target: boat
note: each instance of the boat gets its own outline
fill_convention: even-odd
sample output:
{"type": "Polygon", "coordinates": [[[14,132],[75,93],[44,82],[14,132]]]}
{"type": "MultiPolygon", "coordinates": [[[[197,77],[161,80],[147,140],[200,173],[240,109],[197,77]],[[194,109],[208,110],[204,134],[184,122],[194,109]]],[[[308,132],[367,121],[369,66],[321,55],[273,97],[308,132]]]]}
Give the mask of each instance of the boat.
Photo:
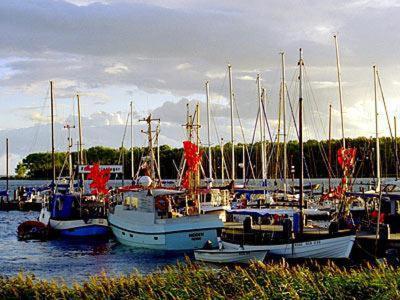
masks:
{"type": "MultiPolygon", "coordinates": [[[[201,214],[200,207],[200,195],[193,189],[181,190],[171,189],[160,186],[161,180],[156,181],[156,166],[152,140],[152,122],[156,120],[150,116],[143,120],[147,122],[148,128],[147,134],[149,143],[148,156],[143,157],[140,168],[142,175],[136,180],[137,185],[121,189],[117,197],[120,197],[110,209],[108,219],[112,232],[120,243],[128,246],[164,250],[185,250],[202,249],[207,242],[217,243],[217,232],[223,228],[223,223],[216,214],[201,214]]],[[[200,156],[191,160],[187,159],[187,164],[188,169],[184,179],[185,183],[193,182],[192,178],[200,161],[200,156]]],[[[192,149],[191,155],[199,154],[197,146],[189,141],[184,141],[185,155],[192,149]]]]}
{"type": "MultiPolygon", "coordinates": [[[[245,245],[245,249],[249,251],[267,251],[269,255],[273,255],[288,258],[301,258],[324,259],[332,259],[349,258],[355,239],[355,235],[347,235],[345,236],[335,237],[320,239],[298,242],[294,241],[290,243],[279,244],[275,245],[245,245]]],[[[236,244],[226,242],[222,242],[225,249],[240,249],[240,246],[236,244]]]]}
{"type": "MultiPolygon", "coordinates": [[[[319,217],[329,216],[329,213],[316,210],[307,210],[307,204],[304,198],[305,196],[303,180],[304,169],[303,128],[302,121],[303,99],[302,80],[304,63],[302,56],[302,51],[300,48],[299,69],[299,145],[300,166],[299,189],[298,208],[289,210],[276,208],[260,210],[249,209],[241,211],[232,209],[232,213],[236,215],[238,219],[245,217],[242,228],[238,228],[235,224],[223,232],[223,247],[227,249],[239,249],[243,247],[247,250],[263,250],[268,251],[268,254],[282,256],[288,258],[348,258],[355,240],[355,235],[350,230],[339,232],[338,223],[331,221],[326,232],[320,235],[320,230],[305,230],[306,225],[305,221],[307,214],[313,215],[319,217]],[[259,225],[253,227],[251,216],[247,215],[253,215],[257,217],[259,225]],[[239,237],[240,243],[236,243],[239,237]]],[[[339,162],[343,168],[344,178],[341,182],[346,182],[354,163],[355,157],[355,150],[343,147],[339,151],[343,156],[338,157],[339,162]]],[[[346,183],[340,188],[342,200],[346,189],[346,183]]]]}
{"type": "Polygon", "coordinates": [[[46,185],[39,187],[18,187],[15,192],[15,198],[18,200],[20,209],[23,211],[41,211],[44,202],[46,202],[49,195],[51,191],[50,187],[46,185]]]}
{"type": "Polygon", "coordinates": [[[48,208],[43,208],[40,214],[39,221],[49,226],[50,229],[57,234],[66,237],[108,236],[110,232],[108,225],[106,213],[106,203],[99,200],[92,196],[82,196],[77,193],[72,194],[54,194],[49,204],[48,208]]]}
{"type": "MultiPolygon", "coordinates": [[[[101,170],[99,164],[95,164],[86,168],[89,172],[88,179],[92,180],[90,185],[91,189],[91,193],[85,194],[84,187],[74,184],[74,177],[72,155],[72,149],[73,145],[71,135],[71,131],[72,126],[68,125],[64,126],[68,131],[68,150],[67,154],[69,173],[66,182],[61,182],[61,175],[56,181],[54,150],[53,109],[53,83],[51,80],[50,85],[52,128],[52,156],[53,178],[51,186],[51,195],[49,200],[43,206],[40,213],[39,220],[54,233],[66,237],[108,237],[110,232],[107,219],[108,194],[107,183],[110,177],[110,169],[101,170]]],[[[80,122],[80,113],[79,113],[79,163],[83,163],[82,154],[82,136],[80,122]]],[[[80,111],[79,96],[77,94],[78,106],[78,112],[80,111]]]]}
{"type": "Polygon", "coordinates": [[[265,258],[269,250],[259,249],[255,249],[251,250],[246,247],[246,249],[242,248],[229,248],[215,249],[205,250],[207,249],[195,250],[194,253],[195,259],[199,261],[215,263],[243,263],[247,264],[253,261],[263,261],[265,258]]]}
{"type": "Polygon", "coordinates": [[[217,215],[199,214],[195,206],[185,206],[185,196],[182,191],[159,188],[148,189],[139,187],[136,191],[124,192],[124,203],[115,206],[110,212],[108,218],[112,231],[118,241],[122,244],[134,247],[165,250],[183,250],[200,249],[209,241],[217,244],[217,230],[222,228],[223,224],[217,215]],[[183,210],[180,212],[176,211],[179,205],[183,210]]]}
{"type": "Polygon", "coordinates": [[[17,231],[17,235],[19,240],[44,240],[47,238],[48,234],[48,228],[44,223],[37,221],[25,221],[18,226],[17,231]]]}

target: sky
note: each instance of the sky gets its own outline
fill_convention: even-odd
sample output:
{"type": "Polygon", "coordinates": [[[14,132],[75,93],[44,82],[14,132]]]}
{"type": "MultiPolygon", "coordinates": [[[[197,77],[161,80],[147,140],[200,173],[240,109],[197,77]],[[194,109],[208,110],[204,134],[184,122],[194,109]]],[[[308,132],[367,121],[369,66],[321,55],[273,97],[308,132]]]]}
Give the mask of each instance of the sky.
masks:
{"type": "MultiPolygon", "coordinates": [[[[10,140],[11,166],[15,166],[27,153],[50,150],[50,114],[49,81],[54,80],[56,116],[56,150],[65,150],[67,144],[64,124],[76,125],[76,93],[80,94],[85,147],[100,145],[116,147],[121,144],[130,101],[134,103],[134,145],[143,146],[145,137],[140,132],[144,124],[138,120],[150,113],[161,120],[160,143],[180,147],[186,135],[181,125],[185,122],[186,104],[193,110],[195,103],[200,102],[202,127],[202,143],[206,144],[205,81],[210,81],[212,120],[211,141],[213,145],[230,138],[229,99],[227,65],[232,64],[234,96],[238,114],[235,112],[235,141],[251,142],[257,113],[257,94],[256,77],[259,72],[267,92],[267,114],[272,136],[277,136],[279,90],[281,78],[280,52],[285,52],[286,78],[293,113],[297,114],[298,83],[297,79],[299,48],[303,49],[306,74],[304,91],[305,119],[305,134],[307,138],[326,139],[329,103],[333,110],[333,137],[340,138],[340,121],[335,52],[333,34],[338,34],[343,90],[345,136],[374,136],[374,98],[372,65],[377,64],[390,120],[399,115],[400,87],[399,63],[400,33],[400,1],[388,0],[323,1],[313,0],[254,0],[250,1],[136,0],[1,0],[0,5],[0,112],[0,174],[4,172],[4,141],[7,136],[10,140]]],[[[388,136],[389,132],[381,98],[379,93],[379,134],[388,136]]],[[[289,138],[295,138],[288,104],[289,138]]],[[[129,146],[131,140],[125,139],[125,144],[129,146]]]]}

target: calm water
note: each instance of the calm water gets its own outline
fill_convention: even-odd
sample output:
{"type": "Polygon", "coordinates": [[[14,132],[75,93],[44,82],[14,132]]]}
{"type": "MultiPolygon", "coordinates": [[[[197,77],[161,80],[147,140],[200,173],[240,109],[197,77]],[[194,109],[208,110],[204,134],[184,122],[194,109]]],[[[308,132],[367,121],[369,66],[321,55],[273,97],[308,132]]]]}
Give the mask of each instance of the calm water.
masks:
{"type": "Polygon", "coordinates": [[[104,271],[108,274],[126,274],[136,269],[143,273],[147,273],[165,265],[184,259],[184,253],[176,253],[129,248],[119,244],[112,239],[108,241],[72,240],[59,239],[45,242],[27,241],[18,241],[16,235],[16,229],[19,223],[37,218],[38,212],[24,212],[13,211],[9,212],[0,212],[0,275],[14,275],[21,271],[33,273],[41,278],[63,278],[68,282],[78,281],[90,275],[97,274],[104,271]]]}
{"type": "MultiPolygon", "coordinates": [[[[21,271],[32,273],[41,278],[62,278],[69,283],[83,279],[90,275],[98,274],[104,271],[108,274],[126,274],[131,272],[135,269],[142,273],[148,273],[168,264],[175,263],[179,260],[184,260],[185,253],[177,253],[131,248],[118,244],[113,238],[108,241],[84,240],[72,240],[58,239],[44,242],[30,241],[17,241],[16,231],[19,224],[27,220],[34,220],[39,216],[39,212],[22,212],[16,211],[4,212],[0,211],[0,275],[14,275],[21,271]]],[[[47,181],[10,181],[10,189],[20,186],[40,186],[47,181]]],[[[5,188],[5,182],[0,180],[0,189],[5,188]]]]}
{"type": "MultiPolygon", "coordinates": [[[[14,275],[21,271],[33,273],[40,278],[61,278],[70,283],[104,271],[109,275],[129,273],[135,269],[142,273],[148,273],[168,264],[184,259],[184,253],[176,253],[130,248],[119,244],[113,239],[106,241],[84,240],[70,240],[60,239],[43,242],[28,242],[18,241],[16,234],[17,226],[23,221],[37,219],[39,212],[19,212],[15,211],[5,212],[0,212],[0,275],[14,275]]],[[[49,182],[43,181],[10,181],[10,190],[18,186],[39,186],[49,182]]],[[[313,181],[328,184],[326,180],[317,179],[313,181]]],[[[5,188],[5,182],[0,180],[0,189],[5,188]]],[[[117,185],[121,182],[113,182],[113,185],[117,185]]],[[[369,181],[363,178],[363,182],[369,181]]]]}

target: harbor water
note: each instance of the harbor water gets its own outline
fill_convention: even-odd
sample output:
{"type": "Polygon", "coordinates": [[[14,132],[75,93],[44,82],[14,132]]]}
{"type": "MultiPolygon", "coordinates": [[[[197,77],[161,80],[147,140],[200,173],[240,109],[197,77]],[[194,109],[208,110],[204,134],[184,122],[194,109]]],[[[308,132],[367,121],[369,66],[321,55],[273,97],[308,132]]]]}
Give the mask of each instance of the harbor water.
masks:
{"type": "MultiPolygon", "coordinates": [[[[185,255],[192,255],[192,253],[179,253],[131,248],[119,244],[112,238],[108,240],[82,239],[57,239],[43,242],[35,241],[18,241],[17,236],[17,228],[20,223],[29,220],[36,220],[40,212],[0,211],[0,274],[8,276],[16,275],[20,272],[31,273],[38,277],[47,279],[54,278],[62,279],[69,283],[77,282],[90,276],[104,272],[109,275],[126,274],[137,271],[143,274],[154,271],[168,264],[176,263],[185,259],[185,255]]],[[[19,186],[32,187],[49,183],[49,181],[25,180],[10,180],[9,185],[11,191],[19,186]]],[[[5,181],[0,181],[0,189],[5,188],[5,181]]],[[[112,182],[113,185],[117,185],[121,182],[112,182]]]]}

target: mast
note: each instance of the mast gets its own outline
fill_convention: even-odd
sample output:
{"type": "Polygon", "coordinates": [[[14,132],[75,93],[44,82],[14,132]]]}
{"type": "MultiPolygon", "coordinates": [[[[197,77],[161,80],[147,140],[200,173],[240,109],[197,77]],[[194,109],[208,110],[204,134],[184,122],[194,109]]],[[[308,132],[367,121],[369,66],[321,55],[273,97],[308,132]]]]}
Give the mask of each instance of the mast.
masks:
{"type": "MultiPolygon", "coordinates": [[[[78,93],[77,96],[77,100],[78,120],[78,124],[79,138],[78,147],[79,155],[78,164],[79,164],[83,165],[85,162],[83,152],[83,140],[82,127],[81,116],[80,97],[78,93]]],[[[84,173],[82,173],[82,191],[84,191],[84,185],[85,187],[84,180],[84,173]]]]}
{"type": "Polygon", "coordinates": [[[330,192],[331,184],[331,175],[332,165],[331,167],[332,158],[331,139],[332,120],[331,117],[332,109],[332,105],[329,105],[329,120],[328,139],[328,182],[329,190],[330,192]]]}
{"type": "Polygon", "coordinates": [[[266,108],[266,89],[264,88],[262,88],[262,94],[261,92],[262,98],[262,104],[263,110],[262,108],[263,120],[264,120],[262,124],[262,135],[263,153],[264,171],[264,175],[265,183],[266,185],[267,175],[267,171],[266,148],[266,124],[265,113],[264,115],[266,108]]]}
{"type": "Polygon", "coordinates": [[[73,143],[71,135],[71,128],[75,128],[75,126],[71,126],[68,124],[63,127],[68,130],[68,152],[69,170],[69,184],[70,184],[69,188],[70,193],[73,192],[74,188],[73,171],[72,152],[73,143]]]}
{"type": "Polygon", "coordinates": [[[339,92],[340,111],[341,119],[341,123],[342,143],[342,147],[346,149],[346,144],[344,131],[344,127],[343,108],[343,100],[342,93],[341,74],[339,52],[338,39],[336,34],[335,33],[334,37],[336,52],[336,58],[337,72],[337,76],[339,92]]]}
{"type": "Polygon", "coordinates": [[[230,64],[228,65],[229,81],[230,105],[231,131],[231,162],[232,166],[231,173],[231,180],[235,181],[235,154],[234,133],[234,111],[233,96],[232,75],[232,69],[230,64]]]}
{"type": "Polygon", "coordinates": [[[299,183],[300,187],[299,203],[300,217],[300,234],[303,234],[304,225],[303,222],[303,204],[304,206],[303,192],[304,188],[303,187],[304,163],[303,135],[303,82],[302,84],[303,76],[303,66],[304,64],[302,54],[302,50],[300,47],[299,52],[299,63],[298,61],[299,69],[299,141],[300,171],[299,183]]]}
{"type": "Polygon", "coordinates": [[[286,88],[285,90],[286,85],[285,78],[285,53],[281,52],[282,77],[282,97],[281,95],[282,103],[282,107],[283,129],[283,153],[284,157],[283,166],[283,173],[284,181],[283,185],[284,197],[286,200],[287,196],[287,146],[286,125],[286,109],[285,96],[286,88]]]}
{"type": "Polygon", "coordinates": [[[159,120],[156,129],[156,134],[157,152],[157,169],[159,178],[161,181],[161,176],[160,159],[160,147],[159,142],[160,126],[160,122],[159,120]]]}
{"type": "MultiPolygon", "coordinates": [[[[200,106],[198,102],[196,105],[196,127],[195,125],[196,131],[196,141],[197,151],[197,155],[199,155],[200,149],[199,150],[200,141],[200,137],[199,133],[200,127],[200,106]]],[[[195,186],[194,191],[195,189],[196,191],[200,184],[200,168],[197,168],[197,171],[195,175],[195,186]]]]}
{"type": "Polygon", "coordinates": [[[133,141],[134,137],[133,132],[133,101],[131,101],[130,104],[130,131],[131,139],[130,143],[131,143],[130,147],[131,153],[131,173],[132,183],[134,180],[135,175],[134,166],[134,160],[133,145],[133,141]]]}
{"type": "Polygon", "coordinates": [[[8,202],[9,181],[9,140],[10,139],[6,138],[6,186],[7,200],[8,202]]]}
{"type": "Polygon", "coordinates": [[[207,110],[207,134],[208,146],[208,150],[209,170],[209,175],[210,187],[212,184],[212,153],[211,149],[210,130],[210,104],[209,87],[209,83],[207,80],[205,84],[206,90],[207,110]]]}
{"type": "Polygon", "coordinates": [[[143,130],[141,131],[147,133],[148,137],[148,145],[150,157],[151,177],[152,180],[154,180],[156,175],[155,174],[155,156],[153,146],[152,127],[151,122],[154,121],[160,121],[160,119],[152,119],[151,113],[147,118],[140,119],[139,121],[143,121],[147,123],[148,124],[148,128],[147,132],[143,131],[143,130]]]}
{"type": "Polygon", "coordinates": [[[380,146],[379,142],[378,123],[378,111],[377,90],[377,68],[374,64],[373,68],[374,76],[374,91],[375,111],[375,126],[376,146],[376,162],[377,168],[376,172],[377,176],[376,187],[376,192],[379,192],[381,188],[380,159],[380,146]]]}
{"type": "Polygon", "coordinates": [[[246,145],[247,144],[243,143],[242,148],[242,170],[243,184],[245,184],[246,176],[246,160],[245,156],[246,152],[246,145]]]}
{"type": "Polygon", "coordinates": [[[223,184],[225,178],[224,177],[225,168],[224,151],[224,141],[222,137],[221,140],[221,180],[223,184]]]}
{"type": "Polygon", "coordinates": [[[80,97],[78,93],[77,96],[77,100],[78,118],[78,122],[79,140],[79,162],[80,164],[84,164],[83,149],[83,142],[82,131],[81,114],[80,101],[80,97]]]}
{"type": "Polygon", "coordinates": [[[51,147],[52,167],[52,190],[54,193],[55,187],[56,176],[55,159],[55,150],[54,131],[54,96],[53,85],[53,81],[50,81],[50,89],[51,109],[51,147]]]}
{"type": "Polygon", "coordinates": [[[264,147],[265,145],[263,139],[264,135],[263,132],[263,128],[264,118],[262,98],[261,79],[259,74],[257,74],[257,80],[258,100],[260,114],[259,118],[260,122],[260,132],[261,152],[261,158],[262,178],[262,183],[264,186],[266,177],[265,166],[265,151],[264,147]]]}
{"type": "Polygon", "coordinates": [[[398,180],[399,176],[399,163],[398,154],[397,137],[397,120],[395,115],[394,117],[394,130],[395,148],[396,166],[396,180],[398,180]]]}

